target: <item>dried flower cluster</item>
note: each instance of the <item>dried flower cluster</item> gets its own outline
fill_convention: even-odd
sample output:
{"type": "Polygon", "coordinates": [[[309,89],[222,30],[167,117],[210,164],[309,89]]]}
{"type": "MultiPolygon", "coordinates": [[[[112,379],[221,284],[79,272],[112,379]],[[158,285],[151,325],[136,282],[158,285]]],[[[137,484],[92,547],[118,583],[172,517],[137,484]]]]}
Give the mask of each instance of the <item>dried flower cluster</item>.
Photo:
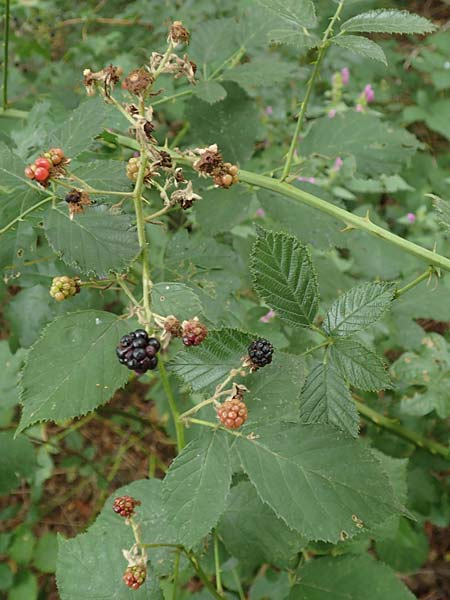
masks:
{"type": "Polygon", "coordinates": [[[218,149],[217,143],[205,148],[197,148],[194,152],[200,157],[193,163],[193,168],[202,176],[206,177],[208,176],[213,177],[214,182],[217,187],[228,188],[239,181],[238,176],[238,167],[228,162],[224,162],[222,155],[218,149]]]}

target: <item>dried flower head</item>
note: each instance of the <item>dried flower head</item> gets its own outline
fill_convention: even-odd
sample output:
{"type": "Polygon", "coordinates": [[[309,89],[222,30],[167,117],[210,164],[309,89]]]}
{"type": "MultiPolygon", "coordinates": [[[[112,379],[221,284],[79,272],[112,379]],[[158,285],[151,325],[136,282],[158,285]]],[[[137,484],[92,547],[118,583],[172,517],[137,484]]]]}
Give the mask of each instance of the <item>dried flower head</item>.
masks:
{"type": "Polygon", "coordinates": [[[112,64],[97,72],[93,72],[89,69],[85,69],[83,72],[84,81],[84,85],[89,96],[95,95],[96,83],[102,83],[104,91],[106,97],[109,97],[114,88],[114,85],[118,83],[123,72],[122,67],[117,67],[112,64]]]}
{"type": "Polygon", "coordinates": [[[195,201],[201,199],[201,196],[193,192],[192,182],[189,180],[185,189],[181,189],[177,190],[172,193],[170,198],[171,202],[178,204],[183,209],[187,209],[191,207],[195,201]]]}
{"type": "Polygon", "coordinates": [[[201,156],[194,162],[193,167],[200,175],[207,176],[213,176],[217,170],[221,168],[223,164],[223,158],[221,153],[219,152],[217,144],[213,144],[206,148],[198,148],[193,151],[201,156]]]}
{"type": "Polygon", "coordinates": [[[130,72],[123,82],[122,87],[131,93],[135,95],[140,95],[144,94],[148,87],[153,83],[154,79],[147,69],[143,68],[139,68],[130,72]]]}
{"type": "Polygon", "coordinates": [[[74,188],[66,194],[65,199],[69,206],[69,212],[71,221],[75,214],[83,213],[85,207],[91,206],[93,203],[90,198],[87,192],[82,190],[78,190],[74,188]]]}
{"type": "Polygon", "coordinates": [[[190,38],[190,34],[188,30],[184,27],[181,21],[174,21],[171,26],[167,40],[175,45],[180,44],[189,44],[190,38]]]}
{"type": "MultiPolygon", "coordinates": [[[[173,53],[172,52],[162,68],[162,73],[173,74],[175,79],[179,79],[185,75],[190,83],[195,84],[195,73],[197,68],[195,64],[190,60],[186,54],[182,58],[173,53]]],[[[159,68],[164,58],[164,54],[153,52],[150,58],[150,69],[152,73],[155,73],[159,68]]]]}

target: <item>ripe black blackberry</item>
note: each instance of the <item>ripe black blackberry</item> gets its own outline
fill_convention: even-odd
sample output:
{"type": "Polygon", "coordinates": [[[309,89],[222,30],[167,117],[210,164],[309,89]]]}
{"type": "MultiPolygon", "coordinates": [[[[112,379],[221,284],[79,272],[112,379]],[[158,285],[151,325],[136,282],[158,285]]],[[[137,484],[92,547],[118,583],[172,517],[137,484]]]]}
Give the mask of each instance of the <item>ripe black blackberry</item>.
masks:
{"type": "Polygon", "coordinates": [[[149,337],[146,331],[141,328],[122,337],[116,350],[117,355],[120,363],[135,371],[139,375],[144,374],[146,371],[155,369],[158,363],[157,354],[160,348],[160,343],[155,337],[149,337]]]}
{"type": "Polygon", "coordinates": [[[271,343],[267,339],[259,338],[251,343],[248,348],[248,354],[252,365],[255,369],[266,366],[272,362],[273,353],[274,349],[271,343]]]}

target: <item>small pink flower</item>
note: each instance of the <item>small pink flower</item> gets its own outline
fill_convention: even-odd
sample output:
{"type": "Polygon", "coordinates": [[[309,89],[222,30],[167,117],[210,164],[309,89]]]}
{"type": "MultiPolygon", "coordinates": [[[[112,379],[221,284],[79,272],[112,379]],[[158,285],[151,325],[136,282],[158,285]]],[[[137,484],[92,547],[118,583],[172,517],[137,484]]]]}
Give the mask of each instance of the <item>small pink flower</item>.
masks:
{"type": "Polygon", "coordinates": [[[134,152],[133,153],[133,157],[139,157],[140,155],[141,154],[137,151],[136,151],[134,152]]]}
{"type": "Polygon", "coordinates": [[[297,180],[303,182],[307,182],[308,180],[308,178],[303,176],[299,176],[298,178],[297,176],[297,180]]]}
{"type": "Polygon", "coordinates": [[[363,112],[363,107],[362,105],[358,103],[356,106],[356,111],[359,112],[363,112]]]}
{"type": "Polygon", "coordinates": [[[269,105],[269,107],[268,105],[265,109],[266,116],[267,115],[269,116],[273,114],[273,107],[269,105]]]}
{"type": "Polygon", "coordinates": [[[309,183],[314,184],[316,183],[316,181],[314,177],[309,177],[308,180],[309,183]]]}
{"type": "Polygon", "coordinates": [[[338,172],[341,168],[343,165],[343,160],[339,157],[337,157],[332,168],[332,171],[338,172]]]}
{"type": "Polygon", "coordinates": [[[349,83],[350,73],[349,68],[345,67],[341,69],[341,71],[342,81],[343,85],[347,85],[349,83]]]}
{"type": "Polygon", "coordinates": [[[259,320],[264,323],[268,323],[276,316],[276,312],[271,309],[265,314],[259,320]]]}
{"type": "Polygon", "coordinates": [[[374,101],[375,99],[375,93],[371,85],[372,84],[367,84],[364,89],[364,95],[368,104],[374,101]]]}
{"type": "Polygon", "coordinates": [[[264,218],[266,214],[263,208],[260,208],[256,210],[256,216],[259,217],[264,218]]]}
{"type": "Polygon", "coordinates": [[[303,182],[308,182],[312,184],[314,184],[316,180],[315,179],[314,177],[308,177],[300,176],[296,178],[298,179],[296,180],[303,182]]]}
{"type": "Polygon", "coordinates": [[[331,119],[335,117],[337,113],[336,109],[330,109],[328,113],[328,117],[331,119]]]}
{"type": "Polygon", "coordinates": [[[406,215],[408,221],[412,224],[416,221],[416,215],[414,213],[410,212],[406,215]]]}

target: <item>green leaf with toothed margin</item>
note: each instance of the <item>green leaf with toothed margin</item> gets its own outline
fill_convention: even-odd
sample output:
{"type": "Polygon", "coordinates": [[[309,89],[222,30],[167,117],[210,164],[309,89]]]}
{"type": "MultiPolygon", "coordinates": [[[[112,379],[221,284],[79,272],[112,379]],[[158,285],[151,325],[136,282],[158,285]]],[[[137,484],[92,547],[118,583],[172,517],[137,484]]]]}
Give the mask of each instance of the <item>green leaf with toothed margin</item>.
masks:
{"type": "Polygon", "coordinates": [[[228,456],[228,433],[219,430],[205,432],[202,436],[195,439],[188,444],[175,459],[166,475],[163,484],[163,497],[170,524],[175,528],[180,542],[190,548],[196,545],[203,537],[207,535],[216,524],[225,508],[231,482],[231,462],[228,456]]]}
{"type": "Polygon", "coordinates": [[[114,314],[101,311],[87,310],[68,314],[56,319],[45,328],[41,337],[30,350],[27,356],[20,383],[23,409],[18,431],[22,431],[34,423],[42,421],[50,421],[59,422],[88,413],[109,400],[115,391],[127,382],[129,375],[128,369],[118,363],[115,350],[120,337],[129,331],[130,324],[117,318],[114,314]]]}
{"type": "Polygon", "coordinates": [[[332,425],[356,437],[359,431],[359,416],[354,402],[351,397],[349,389],[342,376],[332,365],[319,363],[315,366],[308,375],[301,395],[300,414],[302,423],[320,423],[332,425]]]}
{"type": "Polygon", "coordinates": [[[274,310],[280,318],[286,321],[293,327],[309,327],[313,322],[318,309],[319,297],[317,278],[309,250],[294,237],[284,233],[276,233],[260,228],[258,238],[254,245],[251,255],[250,269],[253,275],[255,289],[260,297],[274,310]]]}
{"type": "Polygon", "coordinates": [[[391,283],[381,282],[371,282],[360,285],[349,290],[337,298],[330,308],[325,318],[324,325],[325,331],[330,335],[337,337],[345,337],[367,328],[381,318],[385,312],[389,309],[393,300],[395,291],[395,285],[391,283]]]}
{"type": "Polygon", "coordinates": [[[330,349],[330,358],[331,362],[348,382],[348,383],[357,388],[368,391],[376,391],[392,387],[388,370],[380,357],[376,354],[352,338],[337,339],[332,345],[330,349]]]}
{"type": "Polygon", "coordinates": [[[382,523],[392,515],[404,512],[403,508],[396,499],[388,478],[384,472],[377,457],[361,442],[325,425],[276,424],[258,428],[257,435],[252,437],[238,436],[233,446],[237,451],[242,466],[261,498],[289,526],[309,539],[336,543],[343,537],[352,537],[361,531],[361,527],[370,529],[382,523]]]}
{"type": "Polygon", "coordinates": [[[409,12],[392,9],[381,9],[377,10],[371,10],[352,17],[341,25],[341,30],[347,32],[385,33],[408,34],[422,34],[431,32],[436,29],[435,25],[430,21],[423,17],[409,12]]]}
{"type": "Polygon", "coordinates": [[[380,61],[387,66],[387,61],[386,56],[382,48],[378,44],[363,36],[346,35],[344,36],[339,36],[331,39],[332,43],[338,46],[346,49],[352,52],[374,60],[380,61]]]}
{"type": "Polygon", "coordinates": [[[242,357],[246,355],[249,344],[257,337],[231,328],[224,328],[209,332],[207,337],[203,343],[197,347],[192,347],[177,354],[169,364],[169,369],[180,377],[196,391],[207,389],[211,390],[227,376],[231,369],[239,368],[242,357]]]}
{"type": "Polygon", "coordinates": [[[105,206],[91,207],[85,213],[76,215],[72,221],[66,208],[57,207],[47,212],[44,221],[45,232],[49,243],[53,250],[59,253],[63,261],[68,265],[89,275],[106,276],[110,271],[119,272],[126,271],[139,252],[139,246],[136,233],[133,229],[130,217],[126,215],[112,215],[105,206]]]}

